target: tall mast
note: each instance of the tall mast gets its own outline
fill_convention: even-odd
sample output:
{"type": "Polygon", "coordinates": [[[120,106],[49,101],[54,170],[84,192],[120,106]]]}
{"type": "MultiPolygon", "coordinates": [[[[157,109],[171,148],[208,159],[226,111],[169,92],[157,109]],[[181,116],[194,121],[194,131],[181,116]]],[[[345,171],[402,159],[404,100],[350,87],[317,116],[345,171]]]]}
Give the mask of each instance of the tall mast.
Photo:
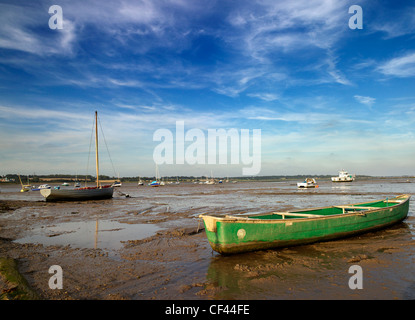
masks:
{"type": "Polygon", "coordinates": [[[96,178],[97,187],[99,187],[99,166],[98,149],[98,126],[97,115],[97,111],[95,111],[95,138],[96,156],[96,170],[97,180],[96,178]]]}

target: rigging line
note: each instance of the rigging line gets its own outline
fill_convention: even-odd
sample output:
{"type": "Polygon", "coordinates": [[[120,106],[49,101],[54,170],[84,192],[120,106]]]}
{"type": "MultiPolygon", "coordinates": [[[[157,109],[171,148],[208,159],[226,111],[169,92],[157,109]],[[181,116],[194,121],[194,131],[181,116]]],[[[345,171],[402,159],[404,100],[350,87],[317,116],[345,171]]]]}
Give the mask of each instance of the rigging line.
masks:
{"type": "Polygon", "coordinates": [[[104,133],[102,127],[101,122],[99,116],[98,117],[98,121],[101,131],[104,141],[107,151],[114,173],[114,176],[116,176],[116,173],[114,165],[111,157],[110,154],[106,141],[104,133]]]}
{"type": "Polygon", "coordinates": [[[88,157],[86,173],[85,182],[85,187],[87,187],[87,182],[89,166],[91,150],[92,141],[95,123],[94,123],[95,121],[94,119],[91,132],[90,141],[88,157]]]}

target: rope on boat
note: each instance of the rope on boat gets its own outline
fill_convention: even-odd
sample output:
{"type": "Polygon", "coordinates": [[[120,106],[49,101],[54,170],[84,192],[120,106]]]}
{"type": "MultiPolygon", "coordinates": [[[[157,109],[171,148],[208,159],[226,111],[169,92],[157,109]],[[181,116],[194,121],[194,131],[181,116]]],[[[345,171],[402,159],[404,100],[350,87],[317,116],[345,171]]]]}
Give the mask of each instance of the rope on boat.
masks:
{"type": "Polygon", "coordinates": [[[93,135],[94,130],[94,127],[95,123],[94,125],[95,119],[92,126],[92,129],[90,139],[90,143],[89,147],[88,158],[86,172],[85,183],[85,187],[87,187],[88,176],[89,166],[91,150],[92,142],[93,138],[92,140],[94,133],[93,135]]]}
{"type": "Polygon", "coordinates": [[[107,144],[104,133],[102,127],[99,116],[98,117],[98,121],[104,141],[107,151],[112,167],[112,168],[114,172],[114,176],[116,175],[116,171],[110,154],[107,144]]]}
{"type": "MultiPolygon", "coordinates": [[[[85,187],[86,187],[88,179],[89,164],[90,160],[91,150],[94,133],[95,123],[95,119],[92,126],[92,127],[88,156],[87,166],[86,171],[85,183],[85,187]]],[[[112,167],[112,168],[114,172],[114,176],[116,176],[116,171],[111,157],[107,143],[105,137],[104,131],[103,131],[99,116],[97,116],[98,123],[100,128],[101,132],[106,148],[112,167]]]]}

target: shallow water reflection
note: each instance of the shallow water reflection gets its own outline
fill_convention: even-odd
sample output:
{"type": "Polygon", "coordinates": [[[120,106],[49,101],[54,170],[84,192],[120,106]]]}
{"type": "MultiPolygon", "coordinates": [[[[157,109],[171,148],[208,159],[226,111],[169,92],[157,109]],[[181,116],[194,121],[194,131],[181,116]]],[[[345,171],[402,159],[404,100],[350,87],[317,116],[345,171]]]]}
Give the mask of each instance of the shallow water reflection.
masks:
{"type": "Polygon", "coordinates": [[[18,243],[31,243],[47,245],[57,245],[70,246],[76,248],[90,248],[112,250],[117,250],[121,248],[123,241],[134,240],[140,240],[153,235],[162,228],[152,224],[130,224],[109,220],[95,220],[97,221],[73,222],[66,222],[38,228],[30,231],[32,234],[14,241],[18,243]]]}

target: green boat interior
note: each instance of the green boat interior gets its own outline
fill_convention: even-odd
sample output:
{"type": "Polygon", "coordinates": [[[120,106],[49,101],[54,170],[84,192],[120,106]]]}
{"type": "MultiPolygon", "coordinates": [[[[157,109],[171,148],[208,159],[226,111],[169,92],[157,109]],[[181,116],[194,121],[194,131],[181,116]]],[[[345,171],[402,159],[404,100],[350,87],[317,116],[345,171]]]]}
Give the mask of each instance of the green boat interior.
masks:
{"type": "Polygon", "coordinates": [[[273,212],[269,214],[248,216],[249,219],[264,219],[262,220],[287,219],[312,218],[351,213],[362,214],[369,210],[371,210],[395,206],[406,200],[406,198],[394,198],[392,199],[387,199],[379,201],[358,204],[352,205],[345,205],[322,208],[310,210],[304,210],[285,212],[273,212]]]}

